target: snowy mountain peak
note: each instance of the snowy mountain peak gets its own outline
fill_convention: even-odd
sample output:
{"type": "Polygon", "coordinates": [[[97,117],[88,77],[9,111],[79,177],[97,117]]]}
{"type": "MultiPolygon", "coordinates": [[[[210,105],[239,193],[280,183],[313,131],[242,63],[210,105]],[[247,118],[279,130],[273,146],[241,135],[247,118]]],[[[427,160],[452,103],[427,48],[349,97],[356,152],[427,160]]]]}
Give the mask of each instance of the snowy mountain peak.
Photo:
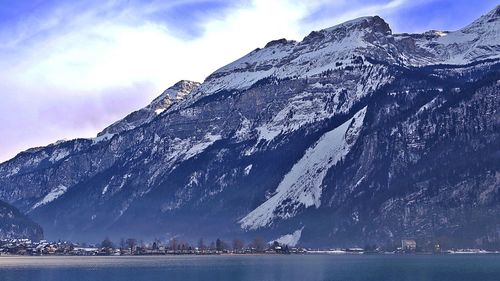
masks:
{"type": "Polygon", "coordinates": [[[389,24],[384,21],[381,17],[377,16],[371,16],[367,17],[362,17],[352,20],[343,23],[323,30],[329,32],[336,32],[340,30],[344,30],[348,32],[352,32],[356,30],[361,30],[367,32],[379,32],[383,34],[391,34],[392,30],[390,29],[389,24]]]}
{"type": "Polygon", "coordinates": [[[199,82],[185,80],[181,80],[164,91],[161,95],[156,98],[147,106],[128,115],[124,118],[114,123],[98,134],[98,140],[106,135],[108,140],[112,135],[138,127],[149,122],[154,119],[154,117],[158,115],[173,105],[183,100],[192,92],[200,86],[199,82]]]}
{"type": "Polygon", "coordinates": [[[169,107],[174,102],[183,100],[185,97],[200,85],[201,83],[187,80],[181,80],[175,84],[164,91],[161,95],[154,99],[148,107],[153,108],[156,110],[163,110],[169,107]]]}
{"type": "Polygon", "coordinates": [[[291,44],[296,43],[296,41],[290,40],[288,40],[284,38],[276,40],[273,40],[269,42],[265,45],[265,48],[267,48],[278,45],[291,44]]]}
{"type": "Polygon", "coordinates": [[[363,17],[348,21],[319,31],[313,31],[302,40],[301,44],[312,44],[321,42],[331,44],[344,44],[348,41],[355,43],[348,46],[353,48],[365,46],[365,42],[372,43],[384,38],[387,36],[392,34],[392,31],[387,23],[383,19],[378,16],[373,16],[369,17],[363,17]]]}

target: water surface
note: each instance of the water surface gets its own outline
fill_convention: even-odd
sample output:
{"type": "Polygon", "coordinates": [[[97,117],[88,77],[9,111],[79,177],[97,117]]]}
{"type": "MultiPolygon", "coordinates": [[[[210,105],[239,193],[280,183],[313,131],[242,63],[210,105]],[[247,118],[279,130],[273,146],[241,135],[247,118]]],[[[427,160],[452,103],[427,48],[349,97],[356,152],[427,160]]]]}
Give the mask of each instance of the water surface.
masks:
{"type": "Polygon", "coordinates": [[[496,281],[500,280],[500,255],[449,255],[445,256],[401,255],[293,255],[286,256],[276,255],[266,256],[180,256],[132,257],[0,257],[0,281],[31,281],[35,280],[48,281],[85,281],[89,280],[122,281],[132,280],[137,281],[197,280],[216,281],[255,280],[259,281],[272,280],[297,281],[301,280],[336,281],[390,281],[394,280],[413,281],[435,280],[444,281],[496,281]]]}

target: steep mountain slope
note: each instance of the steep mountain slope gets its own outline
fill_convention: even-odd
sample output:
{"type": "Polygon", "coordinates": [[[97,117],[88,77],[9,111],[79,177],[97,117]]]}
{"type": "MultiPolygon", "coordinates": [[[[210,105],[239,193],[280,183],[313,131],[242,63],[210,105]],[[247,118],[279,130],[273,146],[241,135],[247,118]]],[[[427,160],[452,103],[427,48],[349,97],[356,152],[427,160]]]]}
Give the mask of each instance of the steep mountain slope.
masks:
{"type": "Polygon", "coordinates": [[[42,228],[24,215],[19,212],[16,208],[4,202],[0,201],[0,239],[23,238],[27,238],[32,240],[37,241],[43,238],[43,233],[42,228]]]}
{"type": "MultiPolygon", "coordinates": [[[[320,207],[287,221],[271,220],[271,227],[291,232],[296,229],[304,227],[302,241],[314,241],[325,244],[333,237],[338,244],[349,245],[354,241],[369,243],[389,242],[405,237],[415,237],[427,242],[439,242],[451,245],[471,245],[498,248],[500,217],[499,201],[500,180],[498,147],[500,147],[499,108],[500,78],[498,64],[474,78],[469,77],[479,69],[489,68],[484,65],[460,68],[459,76],[441,74],[459,70],[455,68],[435,68],[423,77],[421,72],[408,73],[395,81],[369,106],[364,120],[364,127],[351,153],[334,169],[330,170],[322,182],[325,187],[320,207]]],[[[280,213],[273,212],[273,219],[280,213]]]]}
{"type": "Polygon", "coordinates": [[[467,27],[455,32],[429,32],[422,34],[394,34],[380,17],[365,17],[310,34],[300,42],[277,40],[214,72],[201,85],[191,84],[190,93],[181,101],[166,105],[158,115],[154,103],[143,110],[146,117],[127,117],[104,130],[97,139],[80,139],[29,150],[0,165],[0,197],[26,211],[44,226],[49,237],[81,239],[100,239],[107,234],[114,237],[137,236],[145,238],[176,235],[189,239],[222,237],[227,238],[265,236],[269,241],[285,234],[307,245],[363,245],[367,243],[391,243],[403,237],[416,237],[426,241],[445,240],[466,245],[492,244],[500,242],[499,199],[499,148],[500,11],[499,6],[467,27]]]}

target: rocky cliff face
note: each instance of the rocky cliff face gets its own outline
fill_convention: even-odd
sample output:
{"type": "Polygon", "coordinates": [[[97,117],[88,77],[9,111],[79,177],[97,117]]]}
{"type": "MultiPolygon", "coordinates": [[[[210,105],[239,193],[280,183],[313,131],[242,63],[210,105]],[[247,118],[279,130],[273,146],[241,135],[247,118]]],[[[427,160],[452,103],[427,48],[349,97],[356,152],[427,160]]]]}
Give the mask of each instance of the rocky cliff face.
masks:
{"type": "Polygon", "coordinates": [[[106,129],[96,139],[79,139],[29,150],[0,165],[0,197],[26,211],[45,226],[48,236],[82,239],[102,239],[105,235],[151,237],[177,235],[190,239],[221,237],[227,238],[263,236],[270,240],[289,234],[305,245],[363,245],[367,243],[391,243],[405,236],[473,245],[492,245],[500,240],[499,201],[499,116],[500,58],[499,7],[466,27],[456,32],[429,32],[422,34],[392,34],[388,24],[378,17],[362,18],[310,34],[300,42],[277,40],[214,72],[201,85],[189,84],[182,100],[166,104],[158,111],[156,100],[137,118],[132,114],[106,129]]]}
{"type": "Polygon", "coordinates": [[[27,238],[32,240],[37,241],[43,238],[43,232],[42,228],[27,217],[19,212],[16,208],[4,202],[0,201],[0,239],[27,238]]]}

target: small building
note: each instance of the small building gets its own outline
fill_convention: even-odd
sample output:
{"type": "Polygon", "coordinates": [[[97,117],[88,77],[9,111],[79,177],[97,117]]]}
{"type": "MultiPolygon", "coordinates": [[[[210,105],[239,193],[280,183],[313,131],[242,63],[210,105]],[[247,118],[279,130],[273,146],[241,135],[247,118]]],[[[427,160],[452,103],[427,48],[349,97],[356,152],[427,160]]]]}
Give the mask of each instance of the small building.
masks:
{"type": "Polygon", "coordinates": [[[412,239],[405,239],[401,240],[401,247],[403,251],[415,251],[417,246],[416,241],[412,239]]]}

